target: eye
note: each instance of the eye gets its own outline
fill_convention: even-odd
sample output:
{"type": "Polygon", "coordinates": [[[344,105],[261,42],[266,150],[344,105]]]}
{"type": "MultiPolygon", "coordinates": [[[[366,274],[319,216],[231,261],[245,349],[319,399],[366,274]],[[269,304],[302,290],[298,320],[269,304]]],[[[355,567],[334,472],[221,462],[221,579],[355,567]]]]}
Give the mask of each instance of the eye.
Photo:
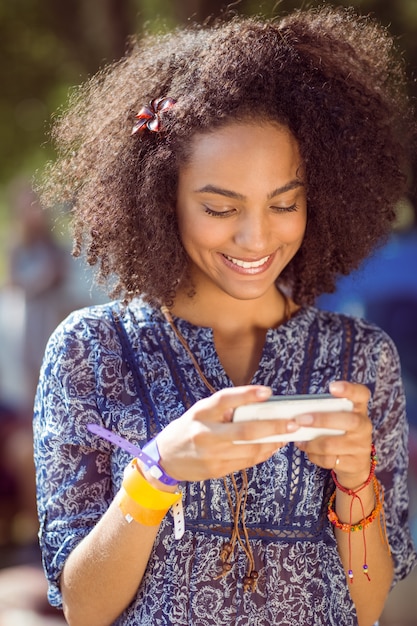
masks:
{"type": "Polygon", "coordinates": [[[227,209],[222,211],[217,211],[205,205],[202,206],[204,206],[204,210],[208,215],[221,218],[228,217],[233,214],[234,214],[235,210],[234,208],[227,209]]]}
{"type": "Polygon", "coordinates": [[[286,207],[275,206],[271,206],[271,209],[276,212],[279,213],[293,212],[298,210],[298,205],[295,203],[291,205],[286,207]]]}

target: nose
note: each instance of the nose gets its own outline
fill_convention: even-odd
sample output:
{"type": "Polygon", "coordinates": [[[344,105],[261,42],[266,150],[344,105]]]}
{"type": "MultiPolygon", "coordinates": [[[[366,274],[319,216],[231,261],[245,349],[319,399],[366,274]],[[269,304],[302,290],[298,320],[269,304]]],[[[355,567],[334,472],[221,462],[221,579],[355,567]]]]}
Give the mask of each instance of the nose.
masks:
{"type": "Polygon", "coordinates": [[[238,221],[236,234],[235,235],[235,242],[243,249],[249,252],[264,252],[268,241],[271,230],[269,222],[266,215],[262,212],[248,211],[241,215],[238,221]]]}

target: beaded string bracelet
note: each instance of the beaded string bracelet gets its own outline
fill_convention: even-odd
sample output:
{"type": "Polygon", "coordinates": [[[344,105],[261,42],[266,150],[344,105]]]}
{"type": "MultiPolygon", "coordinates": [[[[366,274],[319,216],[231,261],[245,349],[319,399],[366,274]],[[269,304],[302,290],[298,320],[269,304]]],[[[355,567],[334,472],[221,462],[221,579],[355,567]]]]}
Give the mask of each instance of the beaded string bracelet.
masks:
{"type": "Polygon", "coordinates": [[[343,487],[338,481],[334,471],[332,469],[332,476],[337,488],[330,498],[328,505],[328,518],[334,527],[348,533],[348,548],[349,554],[348,577],[351,584],[353,581],[351,538],[352,532],[362,531],[364,550],[364,554],[363,573],[370,582],[370,578],[368,569],[365,529],[379,516],[381,537],[384,542],[390,551],[386,530],[383,506],[383,488],[375,476],[375,469],[377,462],[377,457],[374,444],[371,445],[371,463],[370,472],[368,478],[358,489],[354,490],[343,487]],[[349,523],[344,523],[340,521],[333,507],[336,497],[337,489],[352,497],[350,508],[350,519],[349,523]],[[357,494],[372,482],[375,495],[375,506],[372,512],[366,517],[361,497],[357,494]],[[363,519],[356,524],[352,524],[352,510],[355,499],[358,500],[362,510],[363,519]],[[381,524],[381,519],[382,517],[383,530],[381,524]]]}
{"type": "Polygon", "coordinates": [[[370,471],[367,479],[360,487],[355,490],[345,488],[339,483],[335,472],[332,468],[331,473],[334,482],[337,488],[344,493],[353,497],[359,497],[356,495],[370,484],[375,474],[375,468],[377,464],[378,459],[375,446],[372,442],[371,446],[370,461],[370,471]]]}

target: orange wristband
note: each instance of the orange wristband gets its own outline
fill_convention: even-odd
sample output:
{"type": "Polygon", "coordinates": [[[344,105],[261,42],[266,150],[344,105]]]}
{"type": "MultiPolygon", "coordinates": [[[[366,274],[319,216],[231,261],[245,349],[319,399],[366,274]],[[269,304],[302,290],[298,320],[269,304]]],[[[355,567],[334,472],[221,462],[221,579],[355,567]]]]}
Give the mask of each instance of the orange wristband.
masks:
{"type": "Polygon", "coordinates": [[[133,519],[141,524],[150,526],[159,525],[170,507],[181,499],[182,493],[172,493],[159,490],[150,485],[142,475],[137,463],[137,459],[133,459],[131,463],[126,467],[119,497],[118,505],[125,517],[129,522],[133,519]]]}
{"type": "Polygon", "coordinates": [[[159,525],[166,514],[168,510],[157,510],[157,511],[145,508],[136,502],[128,495],[126,491],[122,488],[119,494],[118,505],[122,512],[125,518],[129,523],[133,520],[143,525],[150,526],[155,526],[159,525]]]}

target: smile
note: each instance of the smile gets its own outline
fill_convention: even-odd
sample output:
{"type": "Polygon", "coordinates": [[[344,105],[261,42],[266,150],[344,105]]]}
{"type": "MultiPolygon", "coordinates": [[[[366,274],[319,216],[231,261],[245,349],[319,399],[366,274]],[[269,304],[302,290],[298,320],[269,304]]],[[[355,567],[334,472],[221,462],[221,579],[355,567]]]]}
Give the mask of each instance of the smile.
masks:
{"type": "Polygon", "coordinates": [[[244,269],[254,269],[258,268],[262,266],[270,259],[271,255],[269,255],[258,260],[250,262],[241,260],[224,254],[223,256],[229,261],[235,265],[244,269]]]}

